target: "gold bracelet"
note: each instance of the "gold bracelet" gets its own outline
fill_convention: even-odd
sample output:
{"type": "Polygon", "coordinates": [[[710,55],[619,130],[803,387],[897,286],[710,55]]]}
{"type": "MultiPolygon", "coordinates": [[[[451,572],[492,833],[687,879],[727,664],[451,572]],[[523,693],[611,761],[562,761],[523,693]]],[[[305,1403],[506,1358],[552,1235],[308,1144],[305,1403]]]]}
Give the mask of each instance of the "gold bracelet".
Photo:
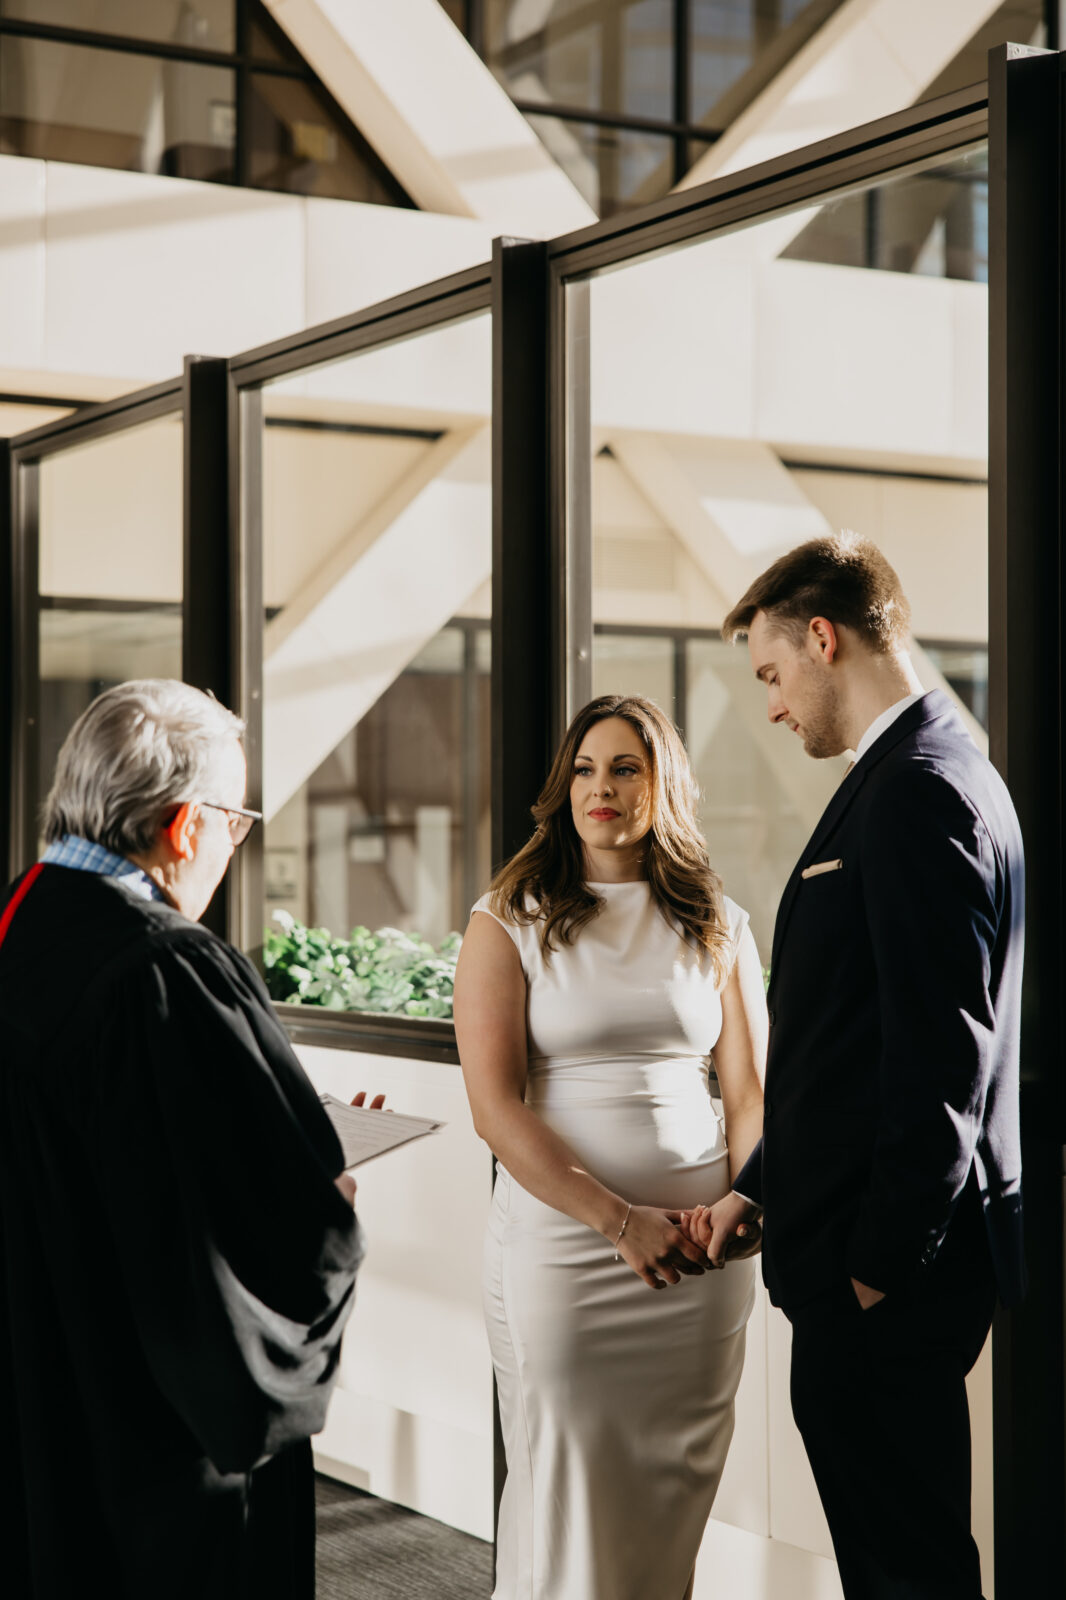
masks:
{"type": "Polygon", "coordinates": [[[617,1261],[621,1258],[618,1247],[626,1230],[632,1208],[631,1203],[627,1203],[625,1216],[615,1242],[615,1249],[614,1260],[617,1261]]]}

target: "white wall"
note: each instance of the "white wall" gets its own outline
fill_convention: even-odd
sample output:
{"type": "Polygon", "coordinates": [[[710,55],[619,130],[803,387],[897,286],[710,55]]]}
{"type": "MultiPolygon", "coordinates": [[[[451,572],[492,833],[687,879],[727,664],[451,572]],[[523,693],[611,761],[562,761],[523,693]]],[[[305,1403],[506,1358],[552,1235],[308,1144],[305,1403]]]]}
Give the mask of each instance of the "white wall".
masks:
{"type": "Polygon", "coordinates": [[[321,1467],[347,1481],[487,1539],[492,1538],[492,1367],[482,1320],[480,1288],[482,1234],[491,1190],[491,1157],[474,1132],[458,1067],[306,1047],[297,1052],[318,1090],[349,1099],[357,1090],[385,1091],[394,1110],[442,1119],[445,1129],[359,1169],[357,1206],[369,1239],[368,1253],[358,1275],[356,1307],[345,1338],[339,1382],[325,1431],[315,1441],[321,1467]]]}
{"type": "Polygon", "coordinates": [[[26,374],[49,375],[60,392],[80,393],[78,379],[109,380],[115,392],[179,373],[185,353],[228,356],[489,259],[492,230],[475,219],[341,201],[270,193],[106,169],[4,156],[0,158],[0,370],[5,388],[22,388],[26,374]]]}

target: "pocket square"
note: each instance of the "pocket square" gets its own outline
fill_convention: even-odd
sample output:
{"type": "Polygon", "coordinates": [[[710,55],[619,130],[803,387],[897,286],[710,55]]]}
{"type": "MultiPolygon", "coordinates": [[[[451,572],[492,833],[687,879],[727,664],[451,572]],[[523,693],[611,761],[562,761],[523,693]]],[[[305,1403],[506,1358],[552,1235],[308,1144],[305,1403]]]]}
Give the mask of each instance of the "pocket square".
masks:
{"type": "Polygon", "coordinates": [[[844,859],[836,859],[810,865],[802,871],[801,878],[807,879],[842,868],[844,859]]]}

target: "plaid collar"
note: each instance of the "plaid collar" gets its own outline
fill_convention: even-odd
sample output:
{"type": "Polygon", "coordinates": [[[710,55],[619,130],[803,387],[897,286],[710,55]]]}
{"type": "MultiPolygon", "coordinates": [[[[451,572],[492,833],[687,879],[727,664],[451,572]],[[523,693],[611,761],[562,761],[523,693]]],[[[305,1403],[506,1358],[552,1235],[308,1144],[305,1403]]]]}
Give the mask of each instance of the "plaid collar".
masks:
{"type": "Polygon", "coordinates": [[[60,840],[50,844],[41,859],[45,863],[94,873],[103,876],[116,878],[133,893],[144,900],[165,901],[165,896],[153,880],[136,864],[99,844],[74,835],[66,835],[60,840]]]}

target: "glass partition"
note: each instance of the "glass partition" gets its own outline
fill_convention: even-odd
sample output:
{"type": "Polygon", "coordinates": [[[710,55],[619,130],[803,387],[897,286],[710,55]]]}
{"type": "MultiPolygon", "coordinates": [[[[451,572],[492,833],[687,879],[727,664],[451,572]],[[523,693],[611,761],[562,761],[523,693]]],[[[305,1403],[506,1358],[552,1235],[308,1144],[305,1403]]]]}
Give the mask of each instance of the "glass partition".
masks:
{"type": "MultiPolygon", "coordinates": [[[[764,966],[770,962],[774,920],[785,884],[844,770],[846,758],[813,762],[786,729],[769,724],[765,689],[754,681],[746,647],[722,642],[720,622],[756,576],[786,549],[847,526],[873,538],[895,566],[913,606],[913,659],[922,682],[952,695],[978,744],[987,749],[988,614],[987,457],[987,161],[983,145],[894,173],[889,179],[566,281],[571,335],[588,333],[589,390],[572,409],[570,446],[585,445],[570,465],[568,537],[591,546],[592,691],[647,694],[672,715],[686,737],[701,795],[700,815],[710,854],[729,895],[746,909],[764,966]]],[[[761,1300],[749,1332],[766,1361],[749,1362],[738,1398],[736,1435],[696,1573],[695,1594],[710,1593],[721,1552],[747,1549],[752,1593],[766,1535],[776,1542],[782,1583],[790,1593],[832,1548],[800,1440],[787,1411],[789,1325],[761,1300]]],[[[988,1350],[970,1380],[975,1449],[974,1526],[986,1572],[991,1572],[991,1366],[988,1350]]]]}
{"type": "Polygon", "coordinates": [[[769,561],[803,539],[846,526],[868,534],[886,550],[911,597],[919,675],[954,694],[979,741],[987,746],[986,393],[987,160],[984,146],[871,186],[594,277],[588,284],[591,347],[593,688],[644,692],[671,712],[687,736],[702,795],[702,821],[728,892],[749,910],[758,946],[768,961],[775,909],[792,866],[840,775],[837,763],[816,763],[766,721],[765,697],[751,680],[746,651],[724,645],[717,630],[725,612],[769,561]],[[881,218],[882,231],[871,248],[870,217],[881,218]]]}
{"type": "Polygon", "coordinates": [[[0,64],[0,152],[218,182],[235,182],[235,74],[224,67],[106,50],[47,39],[4,35],[0,64]]]}
{"type": "Polygon", "coordinates": [[[183,493],[183,424],[180,415],[169,415],[44,457],[39,466],[38,633],[39,663],[36,800],[41,801],[49,788],[58,750],[72,724],[94,697],[109,686],[134,677],[182,677],[183,493]]]}
{"type": "Polygon", "coordinates": [[[263,668],[264,960],[275,999],[317,1007],[418,1018],[450,1019],[452,975],[460,931],[490,875],[489,714],[491,584],[491,324],[487,313],[275,381],[262,389],[261,461],[265,631],[263,668]]]}
{"type": "Polygon", "coordinates": [[[232,51],[236,45],[236,0],[153,0],[148,4],[137,4],[127,0],[94,0],[90,5],[84,0],[0,0],[0,17],[149,41],[179,44],[217,51],[232,51]]]}

